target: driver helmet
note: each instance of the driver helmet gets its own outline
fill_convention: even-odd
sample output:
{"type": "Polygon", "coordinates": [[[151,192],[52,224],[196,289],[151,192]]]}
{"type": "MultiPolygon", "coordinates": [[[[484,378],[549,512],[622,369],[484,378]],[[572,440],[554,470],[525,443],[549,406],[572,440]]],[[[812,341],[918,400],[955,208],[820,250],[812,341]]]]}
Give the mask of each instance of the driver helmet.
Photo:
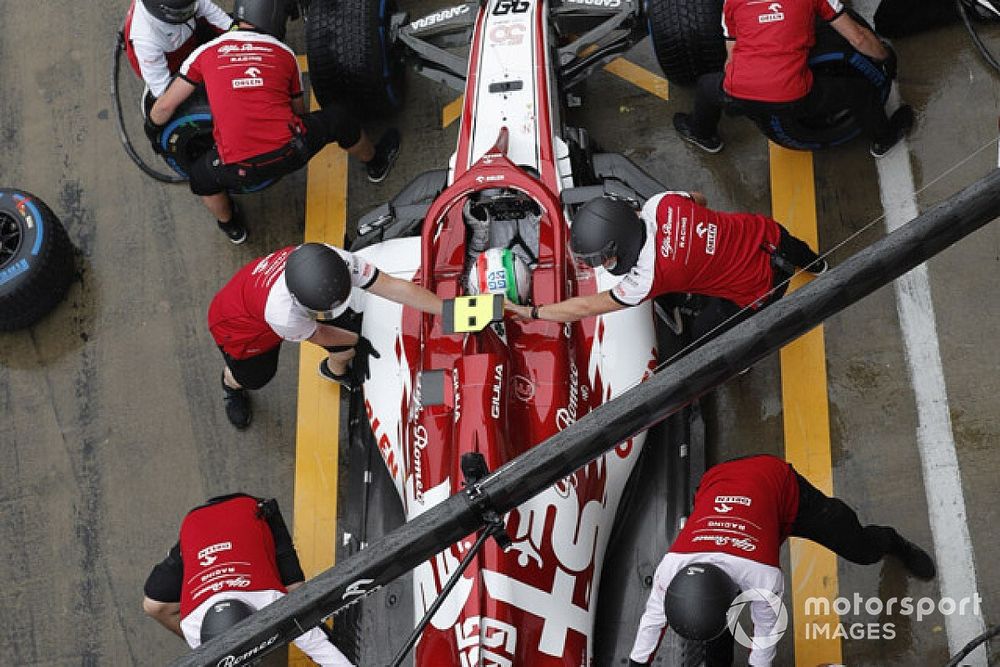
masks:
{"type": "Polygon", "coordinates": [[[516,304],[524,304],[528,302],[531,292],[531,270],[527,263],[517,254],[506,248],[490,248],[477,256],[468,276],[468,291],[470,295],[487,294],[502,294],[510,301],[516,304]]]}
{"type": "Polygon", "coordinates": [[[220,635],[238,623],[252,614],[255,610],[252,606],[240,600],[234,599],[226,599],[214,603],[206,612],[203,618],[200,630],[200,639],[203,644],[220,635]]]}
{"type": "Polygon", "coordinates": [[[291,6],[290,0],[236,0],[233,11],[233,15],[236,20],[251,24],[259,31],[270,35],[282,41],[285,36],[287,20],[294,10],[291,6]]]}
{"type": "Polygon", "coordinates": [[[693,562],[682,568],[669,583],[665,596],[664,609],[668,625],[684,638],[697,641],[708,641],[722,634],[727,628],[727,613],[734,600],[740,593],[739,587],[720,567],[709,563],[693,562]]]}
{"type": "Polygon", "coordinates": [[[350,295],[352,283],[349,269],[345,261],[336,250],[325,244],[319,243],[305,243],[296,248],[289,256],[285,266],[284,279],[292,298],[315,319],[321,322],[334,319],[346,309],[345,305],[350,295]]]}
{"type": "Polygon", "coordinates": [[[197,0],[141,0],[148,13],[158,20],[171,24],[182,24],[193,18],[196,14],[198,4],[197,0]]]}
{"type": "Polygon", "coordinates": [[[629,205],[621,201],[600,196],[584,204],[573,217],[570,243],[572,251],[577,260],[591,267],[604,266],[613,275],[624,275],[635,266],[645,239],[645,225],[629,205]],[[615,263],[606,265],[612,258],[615,263]]]}

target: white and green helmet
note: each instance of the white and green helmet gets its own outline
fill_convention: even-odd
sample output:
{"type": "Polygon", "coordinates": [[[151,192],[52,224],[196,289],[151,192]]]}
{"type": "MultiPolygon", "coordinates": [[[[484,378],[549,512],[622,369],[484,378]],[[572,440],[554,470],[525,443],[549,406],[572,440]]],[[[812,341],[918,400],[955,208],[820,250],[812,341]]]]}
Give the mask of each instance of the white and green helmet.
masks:
{"type": "Polygon", "coordinates": [[[523,259],[509,249],[503,248],[491,248],[479,254],[469,274],[468,287],[470,294],[502,294],[510,301],[517,304],[524,304],[529,300],[531,289],[531,270],[523,259]]]}

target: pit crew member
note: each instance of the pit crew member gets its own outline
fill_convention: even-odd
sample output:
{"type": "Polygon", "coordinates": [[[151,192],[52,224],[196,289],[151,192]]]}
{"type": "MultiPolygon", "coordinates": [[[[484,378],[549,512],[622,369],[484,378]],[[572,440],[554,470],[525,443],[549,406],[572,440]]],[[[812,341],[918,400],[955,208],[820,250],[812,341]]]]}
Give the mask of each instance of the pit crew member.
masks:
{"type": "Polygon", "coordinates": [[[773,219],[759,214],[719,212],[706,208],[707,200],[700,193],[664,192],[649,199],[638,216],[627,203],[603,197],[589,201],[574,215],[570,243],[575,258],[592,267],[600,266],[623,279],[613,288],[592,295],[573,297],[557,303],[505,307],[520,317],[565,322],[613,312],[668,293],[689,293],[718,298],[696,323],[696,337],[709,331],[719,334],[721,322],[730,327],[783,295],[790,275],[799,267],[818,275],[827,269],[827,262],[773,219]]]}
{"type": "Polygon", "coordinates": [[[247,191],[259,188],[302,167],[328,143],[335,142],[366,165],[369,181],[379,182],[386,177],[399,151],[399,132],[390,128],[374,146],[357,120],[345,107],[334,104],[315,112],[306,113],[299,69],[294,52],[282,42],[292,4],[286,0],[236,0],[234,11],[238,27],[195,50],[183,63],[178,76],[150,111],[145,128],[155,147],[162,128],[178,108],[201,84],[205,86],[213,118],[215,145],[191,166],[190,187],[214,216],[232,243],[241,245],[247,237],[245,224],[227,191],[247,191]]]}
{"type": "MultiPolygon", "coordinates": [[[[182,521],[178,542],[169,551],[167,557],[153,568],[144,585],[143,609],[145,613],[182,638],[193,648],[221,633],[256,610],[268,605],[302,584],[304,577],[291,537],[275,500],[266,500],[239,493],[214,498],[190,511],[182,521]]],[[[334,667],[352,665],[320,629],[313,628],[295,640],[295,644],[320,665],[334,667]]]]}
{"type": "Polygon", "coordinates": [[[233,22],[231,17],[210,0],[133,0],[126,17],[123,30],[126,56],[137,75],[144,80],[154,98],[161,96],[185,59],[200,45],[210,41],[231,28],[233,22]]]}
{"type": "Polygon", "coordinates": [[[784,461],[771,455],[757,455],[716,465],[706,472],[696,492],[692,514],[656,570],[654,581],[630,656],[631,665],[650,664],[667,624],[685,638],[706,642],[708,667],[729,666],[733,660],[733,635],[727,631],[727,610],[742,590],[749,599],[755,640],[748,664],[756,666],[772,665],[777,637],[770,637],[781,608],[768,603],[781,599],[784,584],[779,564],[780,546],[789,535],[814,541],[855,564],[873,564],[891,554],[914,576],[929,581],[937,572],[931,556],[888,526],[861,525],[854,510],[842,501],[825,495],[784,461]]]}
{"type": "Polygon", "coordinates": [[[414,283],[382,273],[372,264],[352,253],[325,244],[308,243],[281,249],[247,264],[216,294],[208,310],[209,328],[226,361],[222,380],[227,418],[235,426],[242,429],[249,425],[252,413],[247,391],[262,388],[276,373],[281,341],[307,341],[325,348],[329,354],[320,364],[320,375],[351,389],[359,388],[368,376],[369,355],[380,356],[368,340],[358,335],[360,320],[357,301],[351,299],[352,289],[356,288],[428,313],[441,314],[442,303],[439,297],[414,283]]]}
{"type": "Polygon", "coordinates": [[[888,119],[881,99],[874,87],[859,77],[815,76],[807,63],[809,52],[815,41],[816,17],[826,21],[859,52],[885,65],[889,77],[895,78],[895,55],[871,30],[846,14],[841,0],[784,0],[772,3],[747,0],[724,0],[722,20],[727,56],[724,72],[704,74],[698,79],[693,114],[679,113],[672,118],[675,128],[683,139],[711,153],[718,153],[724,145],[716,130],[723,108],[738,114],[753,115],[764,114],[804,116],[820,115],[836,105],[847,103],[866,124],[866,130],[872,141],[870,151],[874,157],[881,157],[909,131],[913,123],[913,112],[909,106],[902,106],[888,119]]]}

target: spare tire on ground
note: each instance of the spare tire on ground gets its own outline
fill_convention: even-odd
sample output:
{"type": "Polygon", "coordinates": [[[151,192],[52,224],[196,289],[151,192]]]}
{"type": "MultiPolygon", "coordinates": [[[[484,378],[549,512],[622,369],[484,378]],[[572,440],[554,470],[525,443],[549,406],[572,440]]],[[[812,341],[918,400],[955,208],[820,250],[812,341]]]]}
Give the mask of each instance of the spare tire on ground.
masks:
{"type": "Polygon", "coordinates": [[[399,109],[403,99],[403,63],[398,49],[391,43],[389,30],[391,17],[395,10],[394,0],[311,0],[307,8],[306,25],[306,45],[312,91],[321,106],[334,102],[345,105],[361,115],[384,115],[399,109]]]}
{"type": "Polygon", "coordinates": [[[722,70],[726,55],[721,23],[723,0],[647,0],[646,9],[649,31],[657,59],[667,79],[675,85],[693,85],[702,74],[722,70]]]}
{"type": "Polygon", "coordinates": [[[11,331],[31,326],[54,308],[65,295],[75,272],[74,253],[64,227],[49,208],[35,196],[17,189],[0,188],[0,331],[11,331]]]}

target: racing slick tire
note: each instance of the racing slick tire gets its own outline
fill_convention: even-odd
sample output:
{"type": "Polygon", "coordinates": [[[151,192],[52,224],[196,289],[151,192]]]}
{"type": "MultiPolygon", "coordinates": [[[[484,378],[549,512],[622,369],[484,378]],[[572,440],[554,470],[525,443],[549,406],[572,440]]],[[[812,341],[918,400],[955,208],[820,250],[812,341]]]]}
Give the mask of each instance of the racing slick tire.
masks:
{"type": "Polygon", "coordinates": [[[0,188],[0,331],[11,331],[31,326],[54,308],[66,294],[75,273],[74,251],[64,227],[50,209],[36,197],[26,192],[14,189],[0,188]]]}
{"type": "Polygon", "coordinates": [[[182,103],[161,133],[159,140],[161,154],[166,162],[176,173],[184,178],[189,178],[190,168],[194,161],[214,146],[213,129],[213,121],[207,98],[203,90],[198,90],[182,103]]]}
{"type": "Polygon", "coordinates": [[[403,59],[391,42],[389,24],[395,9],[394,0],[311,0],[307,9],[306,32],[306,46],[312,90],[321,107],[335,100],[361,115],[384,115],[398,109],[403,101],[403,59]]]}
{"type": "Polygon", "coordinates": [[[657,59],[667,79],[675,85],[693,85],[702,74],[721,70],[725,61],[725,48],[721,25],[721,19],[723,0],[647,0],[646,9],[649,31],[657,59]]]}
{"type": "MultiPolygon", "coordinates": [[[[798,117],[779,115],[751,117],[764,135],[779,145],[796,150],[818,150],[843,144],[857,137],[864,131],[864,120],[848,107],[840,107],[820,116],[798,117]]],[[[887,101],[891,86],[891,80],[881,66],[855,50],[831,28],[825,26],[816,32],[816,43],[810,53],[809,64],[814,74],[826,76],[862,77],[877,89],[883,104],[887,101]]]]}

